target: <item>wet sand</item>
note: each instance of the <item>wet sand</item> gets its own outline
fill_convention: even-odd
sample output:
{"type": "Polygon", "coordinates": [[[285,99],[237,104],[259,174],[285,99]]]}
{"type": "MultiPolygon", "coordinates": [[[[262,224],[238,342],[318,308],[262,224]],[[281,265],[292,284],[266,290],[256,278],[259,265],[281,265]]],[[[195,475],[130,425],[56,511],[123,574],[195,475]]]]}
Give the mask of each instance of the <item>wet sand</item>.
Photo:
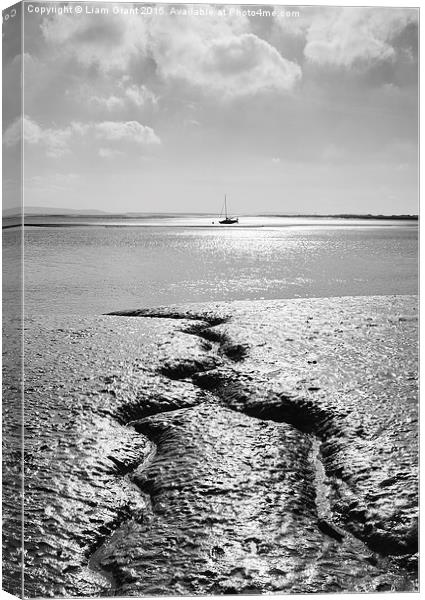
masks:
{"type": "MultiPolygon", "coordinates": [[[[415,295],[198,304],[146,310],[121,311],[104,317],[31,317],[26,320],[26,596],[270,593],[417,590],[417,299],[415,295]]],[[[5,574],[5,583],[13,588],[13,574],[5,574]]]]}

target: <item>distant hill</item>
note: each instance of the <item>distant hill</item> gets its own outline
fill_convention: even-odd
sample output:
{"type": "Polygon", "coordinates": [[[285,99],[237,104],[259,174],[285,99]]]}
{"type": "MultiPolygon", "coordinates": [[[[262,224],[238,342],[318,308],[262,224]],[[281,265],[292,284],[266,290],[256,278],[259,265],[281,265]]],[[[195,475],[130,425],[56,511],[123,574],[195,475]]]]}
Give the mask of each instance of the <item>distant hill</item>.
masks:
{"type": "Polygon", "coordinates": [[[404,214],[385,215],[379,214],[268,214],[257,214],[251,216],[264,217],[292,217],[315,218],[329,218],[352,219],[382,219],[386,220],[391,219],[414,220],[418,220],[418,215],[404,214]]]}

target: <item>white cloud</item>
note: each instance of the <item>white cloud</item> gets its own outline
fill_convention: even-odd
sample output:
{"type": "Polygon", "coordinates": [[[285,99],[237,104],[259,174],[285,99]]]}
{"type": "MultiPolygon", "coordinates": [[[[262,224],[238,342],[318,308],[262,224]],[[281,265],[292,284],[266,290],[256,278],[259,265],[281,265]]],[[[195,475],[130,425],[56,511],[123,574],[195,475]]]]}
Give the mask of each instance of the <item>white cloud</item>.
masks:
{"type": "Polygon", "coordinates": [[[22,119],[18,118],[9,126],[4,135],[3,140],[6,146],[12,146],[20,142],[21,138],[21,132],[23,131],[24,140],[26,144],[33,145],[40,145],[44,146],[47,155],[51,157],[58,157],[68,152],[68,143],[73,133],[73,125],[65,128],[54,129],[52,128],[43,129],[34,121],[25,115],[22,119]]]}
{"type": "Polygon", "coordinates": [[[94,127],[98,137],[111,141],[125,141],[132,142],[143,145],[160,144],[160,140],[152,128],[143,125],[136,121],[121,122],[111,121],[106,121],[104,122],[95,124],[94,127]]]}
{"type": "Polygon", "coordinates": [[[16,144],[21,141],[22,122],[22,118],[17,118],[8,126],[3,135],[3,144],[8,147],[10,147],[16,144]]]}
{"type": "Polygon", "coordinates": [[[81,64],[87,67],[95,65],[103,72],[108,72],[116,70],[124,71],[133,57],[145,52],[146,48],[146,25],[144,19],[135,17],[130,18],[122,15],[83,15],[60,15],[44,19],[41,29],[45,39],[55,53],[73,57],[81,64]]]}
{"type": "MultiPolygon", "coordinates": [[[[154,63],[161,83],[173,85],[178,81],[221,99],[227,100],[263,92],[292,90],[302,75],[299,65],[286,59],[270,44],[252,33],[249,18],[235,15],[221,16],[215,15],[206,17],[165,15],[159,18],[154,16],[141,18],[120,16],[86,15],[82,18],[75,15],[62,15],[43,21],[42,28],[43,34],[52,51],[66,58],[72,57],[85,67],[97,66],[104,74],[112,72],[131,73],[133,81],[137,81],[138,76],[148,63],[154,63]]],[[[129,82],[124,95],[137,106],[156,105],[157,97],[144,86],[133,85],[129,82]]],[[[111,96],[108,107],[113,109],[119,105],[111,96]]]]}
{"type": "Polygon", "coordinates": [[[91,106],[97,109],[110,112],[122,111],[128,109],[133,109],[135,105],[139,108],[153,107],[157,107],[159,98],[145,85],[129,85],[128,78],[123,78],[118,83],[114,80],[106,79],[107,85],[106,90],[104,85],[97,91],[93,94],[95,86],[91,83],[82,85],[75,90],[69,89],[66,92],[68,96],[72,96],[79,102],[86,102],[88,97],[91,106]],[[113,88],[114,92],[110,93],[113,88]]]}
{"type": "Polygon", "coordinates": [[[157,96],[149,89],[144,85],[138,86],[134,85],[129,87],[125,90],[125,94],[130,101],[139,107],[143,107],[147,105],[156,106],[158,102],[157,96]]]}
{"type": "MultiPolygon", "coordinates": [[[[43,138],[43,131],[39,125],[28,117],[24,116],[22,122],[22,126],[24,134],[24,141],[30,144],[36,144],[40,142],[43,138]]],[[[48,139],[50,135],[51,130],[47,130],[45,133],[48,139]]]]}
{"type": "Polygon", "coordinates": [[[91,103],[100,107],[104,108],[109,111],[113,111],[122,108],[124,105],[124,101],[123,99],[113,95],[104,97],[96,95],[91,97],[90,100],[91,103]]]}
{"type": "Polygon", "coordinates": [[[409,22],[413,22],[417,17],[417,11],[410,9],[398,9],[346,7],[323,9],[313,21],[307,31],[304,53],[308,60],[319,65],[332,65],[340,67],[350,67],[357,64],[389,60],[395,57],[396,51],[392,44],[393,38],[403,30],[409,22]]]}
{"type": "Polygon", "coordinates": [[[316,17],[316,15],[321,13],[327,8],[321,7],[316,8],[310,5],[308,10],[302,10],[297,17],[289,18],[281,15],[282,7],[280,6],[274,6],[275,17],[274,18],[274,25],[277,26],[278,30],[286,36],[305,36],[307,31],[316,17]]]}
{"type": "MultiPolygon", "coordinates": [[[[80,138],[90,136],[109,142],[128,142],[140,146],[159,145],[161,141],[152,128],[135,121],[122,122],[118,121],[106,121],[98,123],[90,123],[72,122],[69,126],[62,128],[43,128],[26,115],[22,121],[18,118],[6,130],[3,137],[3,143],[7,146],[17,145],[21,138],[21,127],[23,127],[25,144],[38,145],[44,148],[47,157],[57,158],[69,152],[71,142],[75,142],[80,138]]],[[[106,148],[101,149],[105,157],[106,148]]]]}
{"type": "Polygon", "coordinates": [[[74,121],[73,121],[70,126],[73,133],[82,136],[86,135],[90,129],[91,125],[90,123],[85,123],[74,121]]]}
{"type": "Polygon", "coordinates": [[[72,127],[62,129],[48,129],[44,131],[42,139],[46,147],[46,152],[47,156],[55,158],[63,155],[69,152],[68,144],[73,134],[72,127]]]}
{"type": "Polygon", "coordinates": [[[283,58],[273,46],[250,32],[250,23],[242,18],[235,19],[219,17],[193,20],[189,16],[182,19],[157,19],[150,29],[151,38],[149,49],[157,65],[158,72],[164,81],[173,82],[180,81],[200,89],[220,99],[227,100],[273,90],[281,92],[291,90],[301,77],[301,70],[298,65],[283,58]]]}

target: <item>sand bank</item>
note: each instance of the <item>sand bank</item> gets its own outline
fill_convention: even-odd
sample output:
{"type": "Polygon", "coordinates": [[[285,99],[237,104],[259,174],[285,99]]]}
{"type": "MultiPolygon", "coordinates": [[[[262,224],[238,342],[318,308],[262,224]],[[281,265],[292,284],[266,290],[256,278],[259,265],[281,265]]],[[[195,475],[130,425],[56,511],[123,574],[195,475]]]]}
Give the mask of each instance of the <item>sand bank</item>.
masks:
{"type": "Polygon", "coordinates": [[[417,297],[393,296],[199,304],[151,310],[120,311],[116,314],[94,318],[65,317],[31,318],[26,322],[27,382],[26,439],[27,595],[124,595],[413,590],[416,584],[417,516],[417,297]]]}

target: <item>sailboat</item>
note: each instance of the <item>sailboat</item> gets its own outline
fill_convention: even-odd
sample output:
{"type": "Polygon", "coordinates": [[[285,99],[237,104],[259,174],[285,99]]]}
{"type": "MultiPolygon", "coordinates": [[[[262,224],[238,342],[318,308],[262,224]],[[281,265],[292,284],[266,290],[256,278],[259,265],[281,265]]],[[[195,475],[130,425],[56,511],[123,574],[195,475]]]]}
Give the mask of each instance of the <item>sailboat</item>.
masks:
{"type": "Polygon", "coordinates": [[[224,204],[222,211],[221,211],[219,219],[221,218],[223,214],[223,210],[224,208],[224,213],[225,217],[223,220],[219,220],[220,225],[221,224],[235,224],[239,222],[238,218],[236,217],[230,217],[228,216],[227,207],[227,198],[225,194],[224,204]]]}

